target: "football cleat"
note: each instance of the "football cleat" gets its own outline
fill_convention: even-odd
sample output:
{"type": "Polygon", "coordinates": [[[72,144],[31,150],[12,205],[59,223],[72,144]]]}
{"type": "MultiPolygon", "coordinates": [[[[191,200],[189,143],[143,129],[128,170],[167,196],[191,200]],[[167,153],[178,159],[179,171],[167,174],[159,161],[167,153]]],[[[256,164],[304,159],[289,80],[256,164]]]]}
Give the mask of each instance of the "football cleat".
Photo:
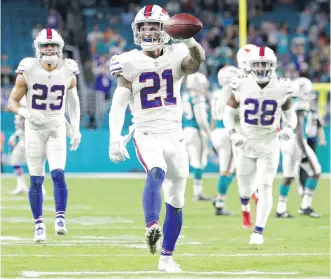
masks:
{"type": "Polygon", "coordinates": [[[252,224],[251,213],[246,211],[242,211],[243,224],[242,225],[243,228],[248,229],[252,228],[252,224]]]}
{"type": "Polygon", "coordinates": [[[17,186],[16,189],[15,189],[12,191],[11,192],[12,195],[16,195],[28,193],[28,189],[25,187],[21,187],[17,186]]]}
{"type": "Polygon", "coordinates": [[[216,199],[213,203],[213,204],[215,208],[215,215],[218,216],[232,216],[235,214],[227,210],[224,206],[224,202],[221,202],[217,200],[216,199]]]}
{"type": "Polygon", "coordinates": [[[182,271],[179,264],[178,264],[174,261],[172,256],[161,256],[159,260],[158,266],[158,270],[161,271],[172,273],[181,273],[182,271]]]}
{"type": "Polygon", "coordinates": [[[298,211],[299,214],[301,214],[309,216],[315,218],[320,218],[321,216],[322,215],[318,213],[313,210],[312,208],[308,207],[305,209],[300,208],[298,211]]]}
{"type": "Polygon", "coordinates": [[[256,233],[252,233],[250,237],[249,244],[253,245],[254,244],[260,245],[264,243],[264,239],[262,234],[256,233]]]}
{"type": "Polygon", "coordinates": [[[200,194],[194,197],[194,201],[210,201],[210,198],[207,197],[202,194],[200,194]]]}
{"type": "Polygon", "coordinates": [[[147,228],[146,227],[146,232],[145,234],[147,246],[148,249],[151,254],[155,254],[160,248],[161,236],[161,230],[159,225],[157,224],[153,224],[151,227],[147,228]]]}
{"type": "Polygon", "coordinates": [[[64,235],[63,236],[67,234],[67,232],[65,220],[64,218],[56,218],[55,223],[55,234],[56,236],[60,236],[64,235]]]}
{"type": "Polygon", "coordinates": [[[37,223],[39,224],[35,224],[35,230],[34,241],[38,243],[44,242],[46,239],[46,229],[44,223],[37,223]]]}
{"type": "Polygon", "coordinates": [[[294,216],[290,214],[290,213],[286,211],[287,212],[280,213],[276,212],[275,217],[278,218],[294,218],[294,216]]]}

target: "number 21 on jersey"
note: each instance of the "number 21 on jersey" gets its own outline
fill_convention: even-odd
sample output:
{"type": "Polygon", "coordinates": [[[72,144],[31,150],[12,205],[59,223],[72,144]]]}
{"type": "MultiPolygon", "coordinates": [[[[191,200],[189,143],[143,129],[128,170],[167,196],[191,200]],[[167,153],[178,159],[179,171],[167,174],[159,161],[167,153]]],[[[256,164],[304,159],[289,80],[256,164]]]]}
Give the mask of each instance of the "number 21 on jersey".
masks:
{"type": "Polygon", "coordinates": [[[154,81],[152,86],[142,88],[140,92],[141,104],[142,109],[145,109],[161,107],[163,104],[161,96],[156,97],[152,98],[150,95],[158,93],[161,87],[161,79],[166,81],[166,92],[167,96],[163,100],[165,106],[176,105],[177,101],[175,96],[174,98],[173,78],[173,74],[171,69],[165,69],[161,74],[161,78],[158,73],[154,72],[144,72],[140,74],[139,79],[139,83],[146,83],[146,81],[150,80],[154,81]]]}

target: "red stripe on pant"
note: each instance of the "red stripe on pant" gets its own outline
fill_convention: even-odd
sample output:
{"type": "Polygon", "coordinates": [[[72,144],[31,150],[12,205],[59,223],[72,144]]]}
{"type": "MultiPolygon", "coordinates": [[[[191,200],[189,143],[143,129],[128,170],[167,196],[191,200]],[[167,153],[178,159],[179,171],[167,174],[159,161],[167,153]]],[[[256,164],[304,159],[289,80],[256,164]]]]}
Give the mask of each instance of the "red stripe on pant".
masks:
{"type": "Polygon", "coordinates": [[[148,173],[149,169],[143,158],[138,146],[136,141],[134,138],[133,140],[137,153],[138,159],[145,169],[146,173],[147,171],[148,173]]]}

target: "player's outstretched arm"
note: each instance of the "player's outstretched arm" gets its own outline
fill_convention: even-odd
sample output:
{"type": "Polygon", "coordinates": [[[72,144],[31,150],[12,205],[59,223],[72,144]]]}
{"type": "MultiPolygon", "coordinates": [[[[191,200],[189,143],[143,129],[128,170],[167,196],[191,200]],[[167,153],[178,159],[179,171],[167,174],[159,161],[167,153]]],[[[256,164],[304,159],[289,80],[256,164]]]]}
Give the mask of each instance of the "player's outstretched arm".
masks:
{"type": "Polygon", "coordinates": [[[79,130],[80,128],[80,103],[77,90],[77,80],[76,76],[73,76],[72,79],[70,86],[68,89],[67,93],[67,104],[69,117],[72,130],[71,132],[70,141],[71,145],[70,150],[73,151],[77,150],[81,140],[81,135],[79,130]]]}
{"type": "Polygon", "coordinates": [[[192,38],[181,41],[188,47],[189,51],[189,55],[184,58],[182,62],[181,67],[182,71],[187,75],[192,74],[198,71],[201,63],[205,60],[205,52],[201,45],[193,38],[192,38]]]}
{"type": "Polygon", "coordinates": [[[112,161],[116,163],[120,161],[124,161],[125,157],[130,158],[126,149],[124,141],[121,135],[122,130],[125,118],[126,109],[131,97],[132,83],[127,80],[122,76],[117,76],[117,86],[113,96],[111,109],[109,113],[109,126],[110,136],[109,157],[112,161]]]}

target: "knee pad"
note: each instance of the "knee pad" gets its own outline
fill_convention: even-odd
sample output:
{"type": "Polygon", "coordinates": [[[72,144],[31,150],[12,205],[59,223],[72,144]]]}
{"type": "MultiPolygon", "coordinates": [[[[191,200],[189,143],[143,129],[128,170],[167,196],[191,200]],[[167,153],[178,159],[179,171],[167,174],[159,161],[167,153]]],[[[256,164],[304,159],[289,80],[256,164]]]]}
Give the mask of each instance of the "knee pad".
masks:
{"type": "Polygon", "coordinates": [[[181,208],[184,206],[185,196],[186,178],[177,178],[167,182],[164,186],[164,194],[165,202],[176,208],[181,208]]]}
{"type": "Polygon", "coordinates": [[[39,191],[39,190],[41,191],[44,180],[44,176],[30,176],[30,190],[34,190],[39,191]]]}
{"type": "Polygon", "coordinates": [[[148,179],[150,179],[154,182],[156,182],[161,181],[161,185],[165,177],[165,173],[163,169],[156,167],[153,168],[148,172],[148,179]]]}
{"type": "Polygon", "coordinates": [[[64,170],[60,169],[56,169],[52,171],[51,170],[51,175],[54,185],[58,187],[64,187],[66,186],[65,183],[64,170]]]}

